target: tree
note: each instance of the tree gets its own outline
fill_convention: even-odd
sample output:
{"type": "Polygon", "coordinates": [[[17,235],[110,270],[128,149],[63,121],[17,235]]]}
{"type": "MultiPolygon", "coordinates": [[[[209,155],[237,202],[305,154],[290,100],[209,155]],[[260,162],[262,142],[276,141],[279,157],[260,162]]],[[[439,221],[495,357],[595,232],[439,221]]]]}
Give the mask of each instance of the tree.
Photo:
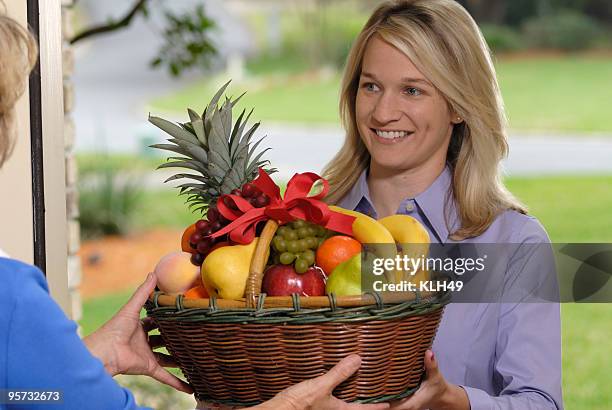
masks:
{"type": "Polygon", "coordinates": [[[465,0],[463,1],[459,1],[472,15],[477,22],[483,23],[503,24],[505,19],[507,10],[507,0],[465,0]]]}
{"type": "MultiPolygon", "coordinates": [[[[150,62],[151,67],[166,67],[172,76],[180,76],[184,70],[195,67],[209,67],[212,58],[217,54],[217,50],[210,38],[209,34],[215,27],[214,21],[205,14],[204,6],[199,4],[194,11],[178,15],[166,10],[164,14],[166,19],[166,26],[163,31],[164,42],[157,54],[150,62]]],[[[133,19],[141,15],[147,20],[149,16],[148,7],[150,0],[136,0],[124,15],[119,18],[111,18],[105,23],[86,28],[68,41],[72,44],[76,44],[87,39],[126,28],[132,23],[133,19]]]]}

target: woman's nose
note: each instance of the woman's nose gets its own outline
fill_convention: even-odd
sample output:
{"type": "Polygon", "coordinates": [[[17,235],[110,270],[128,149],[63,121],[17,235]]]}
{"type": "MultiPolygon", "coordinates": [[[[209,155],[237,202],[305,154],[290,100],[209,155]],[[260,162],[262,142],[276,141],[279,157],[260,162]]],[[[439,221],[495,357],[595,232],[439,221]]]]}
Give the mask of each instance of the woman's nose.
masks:
{"type": "Polygon", "coordinates": [[[401,113],[399,109],[397,108],[397,104],[392,96],[388,94],[383,93],[376,101],[374,108],[372,112],[372,119],[378,123],[383,124],[398,120],[400,119],[401,113]]]}

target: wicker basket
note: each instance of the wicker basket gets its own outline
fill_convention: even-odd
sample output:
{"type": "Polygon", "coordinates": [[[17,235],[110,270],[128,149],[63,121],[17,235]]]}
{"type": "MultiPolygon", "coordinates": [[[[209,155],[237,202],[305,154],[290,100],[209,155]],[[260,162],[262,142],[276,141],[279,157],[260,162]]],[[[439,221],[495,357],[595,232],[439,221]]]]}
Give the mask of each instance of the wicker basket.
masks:
{"type": "Polygon", "coordinates": [[[184,299],[183,295],[171,296],[156,292],[146,306],[148,315],[155,320],[169,352],[174,356],[186,378],[193,387],[197,400],[232,405],[255,405],[271,398],[281,390],[301,381],[321,375],[347,355],[357,352],[362,358],[362,364],[358,372],[335,389],[334,396],[347,401],[369,403],[398,399],[412,394],[418,387],[422,378],[424,353],[432,344],[448,295],[419,295],[367,293],[363,295],[339,297],[332,295],[321,297],[268,297],[259,293],[265,261],[263,256],[278,225],[273,221],[268,221],[258,243],[243,300],[205,299],[184,299]]]}

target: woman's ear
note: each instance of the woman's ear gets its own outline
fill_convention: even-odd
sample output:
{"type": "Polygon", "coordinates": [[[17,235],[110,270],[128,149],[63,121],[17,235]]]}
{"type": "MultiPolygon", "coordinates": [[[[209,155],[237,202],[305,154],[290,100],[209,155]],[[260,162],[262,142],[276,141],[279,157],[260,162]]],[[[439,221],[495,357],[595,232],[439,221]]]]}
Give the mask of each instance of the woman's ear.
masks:
{"type": "Polygon", "coordinates": [[[451,122],[456,125],[461,123],[465,120],[462,117],[455,112],[453,111],[451,111],[451,122]]]}

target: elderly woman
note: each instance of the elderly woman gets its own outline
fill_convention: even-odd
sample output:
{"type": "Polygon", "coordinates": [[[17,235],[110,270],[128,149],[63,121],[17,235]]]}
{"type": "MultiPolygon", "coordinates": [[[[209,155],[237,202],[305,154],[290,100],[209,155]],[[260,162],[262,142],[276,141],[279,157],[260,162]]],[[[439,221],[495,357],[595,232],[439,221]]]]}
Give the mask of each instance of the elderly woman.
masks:
{"type": "MultiPolygon", "coordinates": [[[[131,409],[138,408],[130,391],[119,386],[111,377],[117,374],[134,374],[147,375],[186,393],[192,393],[190,386],[164,369],[161,365],[172,365],[171,359],[150,349],[159,345],[158,339],[148,337],[147,332],[152,329],[152,324],[139,318],[141,308],[156,285],[156,277],[151,273],[128,302],[112,319],[91,335],[80,341],[76,331],[76,324],[68,319],[49,295],[47,285],[42,273],[34,267],[0,255],[0,390],[33,390],[56,391],[59,395],[52,395],[50,403],[61,397],[61,409],[131,409]]],[[[24,90],[28,74],[36,60],[36,46],[33,37],[16,22],[4,15],[0,15],[0,167],[9,156],[13,145],[13,106],[24,90]]],[[[354,355],[346,358],[323,376],[296,385],[280,393],[269,401],[256,407],[263,409],[312,409],[335,408],[377,410],[388,408],[388,404],[373,404],[367,405],[347,404],[332,396],[332,389],[357,370],[361,359],[354,355]]]]}

